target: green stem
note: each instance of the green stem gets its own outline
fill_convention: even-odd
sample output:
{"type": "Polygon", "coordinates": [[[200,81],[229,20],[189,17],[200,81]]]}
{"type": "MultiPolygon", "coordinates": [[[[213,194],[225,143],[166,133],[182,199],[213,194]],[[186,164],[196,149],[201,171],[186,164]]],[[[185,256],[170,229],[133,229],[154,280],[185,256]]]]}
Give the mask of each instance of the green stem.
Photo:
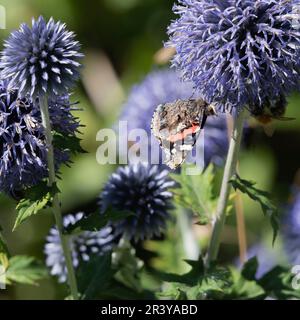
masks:
{"type": "Polygon", "coordinates": [[[226,216],[226,212],[228,201],[231,189],[231,185],[230,180],[236,171],[237,164],[243,130],[244,121],[248,112],[245,107],[239,114],[235,120],[234,129],[231,137],[223,178],[215,218],[213,225],[212,237],[211,238],[208,250],[207,258],[206,262],[208,266],[217,259],[218,252],[219,250],[222,231],[225,223],[226,216]]]}
{"type": "MultiPolygon", "coordinates": [[[[63,221],[61,212],[61,208],[59,198],[57,192],[53,198],[52,208],[55,218],[56,224],[59,234],[62,246],[66,264],[68,276],[68,280],[71,292],[73,299],[78,300],[79,297],[78,292],[76,279],[73,265],[71,252],[69,247],[68,236],[63,234],[63,221]]],[[[42,118],[42,122],[45,132],[46,142],[48,146],[47,160],[48,164],[49,176],[49,181],[48,183],[50,187],[56,183],[55,166],[54,154],[53,145],[53,137],[51,129],[50,119],[48,107],[48,98],[46,95],[40,99],[40,106],[42,118]]]]}

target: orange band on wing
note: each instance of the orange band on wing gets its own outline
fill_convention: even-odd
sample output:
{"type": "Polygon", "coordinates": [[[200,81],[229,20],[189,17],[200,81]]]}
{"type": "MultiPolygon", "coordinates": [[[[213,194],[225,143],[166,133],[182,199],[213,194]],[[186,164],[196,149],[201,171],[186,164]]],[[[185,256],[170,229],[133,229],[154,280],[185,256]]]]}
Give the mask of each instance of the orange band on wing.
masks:
{"type": "Polygon", "coordinates": [[[174,135],[171,135],[167,140],[171,142],[172,143],[183,140],[188,136],[197,132],[200,130],[200,126],[198,125],[192,124],[192,127],[186,129],[181,132],[174,135]]]}

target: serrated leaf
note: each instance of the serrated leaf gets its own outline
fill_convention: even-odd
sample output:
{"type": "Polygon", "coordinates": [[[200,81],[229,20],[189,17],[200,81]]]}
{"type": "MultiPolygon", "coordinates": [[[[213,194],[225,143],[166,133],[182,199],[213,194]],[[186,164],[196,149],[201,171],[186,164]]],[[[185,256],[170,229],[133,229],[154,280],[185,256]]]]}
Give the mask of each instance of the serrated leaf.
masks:
{"type": "Polygon", "coordinates": [[[16,282],[17,283],[35,285],[37,284],[37,281],[47,277],[48,276],[47,269],[38,261],[34,258],[29,256],[15,256],[10,258],[8,267],[6,271],[6,279],[8,283],[16,282]]]}
{"type": "Polygon", "coordinates": [[[171,174],[172,179],[178,183],[178,186],[173,190],[175,202],[179,205],[185,208],[188,208],[198,215],[200,220],[199,223],[204,224],[209,223],[210,219],[214,212],[216,207],[217,200],[213,192],[214,168],[211,163],[202,174],[196,175],[186,175],[186,170],[182,169],[181,174],[171,174]]]}
{"type": "Polygon", "coordinates": [[[208,299],[264,299],[266,296],[266,292],[256,280],[251,280],[256,269],[256,263],[255,259],[251,259],[244,267],[241,273],[234,268],[228,268],[212,265],[208,270],[204,268],[203,262],[200,258],[200,261],[187,261],[192,268],[189,272],[183,275],[178,275],[162,273],[158,275],[160,279],[168,283],[168,285],[163,292],[158,295],[174,299],[183,300],[208,299]],[[247,276],[250,280],[246,279],[247,276]]]}
{"type": "Polygon", "coordinates": [[[174,299],[186,299],[190,300],[203,299],[220,299],[225,295],[226,291],[232,284],[231,275],[228,268],[212,266],[209,270],[205,270],[203,261],[200,257],[199,261],[185,261],[191,266],[191,270],[187,273],[183,275],[161,273],[159,277],[170,285],[160,294],[163,296],[170,297],[174,299]]]}
{"type": "Polygon", "coordinates": [[[236,174],[230,181],[232,185],[235,190],[239,190],[243,193],[248,195],[251,199],[259,203],[265,216],[269,217],[270,221],[273,231],[273,245],[275,241],[278,233],[279,227],[278,211],[276,207],[270,199],[271,197],[269,193],[265,191],[260,190],[255,187],[256,183],[248,180],[242,179],[236,174]]]}
{"type": "Polygon", "coordinates": [[[133,213],[126,211],[122,211],[111,208],[109,208],[105,213],[101,214],[99,212],[95,212],[90,214],[77,222],[73,225],[70,225],[67,229],[66,227],[65,232],[68,234],[75,234],[80,233],[84,231],[94,231],[92,232],[98,231],[108,224],[106,223],[110,222],[114,222],[117,221],[122,220],[132,215],[133,215],[133,213]]]}
{"type": "Polygon", "coordinates": [[[83,153],[88,153],[80,146],[81,139],[75,136],[71,135],[64,135],[60,133],[56,132],[54,132],[53,137],[53,145],[57,148],[61,150],[66,150],[72,153],[72,154],[83,153]]]}
{"type": "Polygon", "coordinates": [[[51,202],[54,195],[59,191],[56,185],[49,187],[45,181],[43,181],[38,185],[33,187],[26,190],[24,198],[20,200],[16,208],[17,212],[17,217],[13,229],[13,231],[22,223],[31,216],[35,215],[48,206],[51,202]]]}

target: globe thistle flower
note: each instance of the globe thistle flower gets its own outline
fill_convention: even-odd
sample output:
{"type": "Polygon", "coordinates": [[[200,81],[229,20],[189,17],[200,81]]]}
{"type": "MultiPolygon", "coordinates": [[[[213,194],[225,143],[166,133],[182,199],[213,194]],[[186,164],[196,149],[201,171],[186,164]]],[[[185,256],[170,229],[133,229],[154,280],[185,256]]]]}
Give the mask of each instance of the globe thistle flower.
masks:
{"type": "Polygon", "coordinates": [[[159,236],[163,232],[170,217],[169,211],[172,209],[171,198],[172,200],[172,194],[168,189],[174,185],[174,182],[168,179],[168,170],[161,171],[158,166],[150,166],[140,163],[123,167],[119,167],[116,172],[112,174],[104,188],[100,198],[101,213],[103,213],[110,207],[121,210],[126,210],[133,213],[133,215],[125,218],[113,224],[115,228],[115,235],[123,235],[135,241],[150,239],[154,236],[159,236]]]}
{"type": "MultiPolygon", "coordinates": [[[[47,147],[44,134],[39,106],[37,102],[33,103],[30,98],[18,98],[18,89],[8,89],[8,81],[0,81],[0,190],[12,194],[27,187],[35,185],[47,176],[47,147]]],[[[78,119],[71,114],[73,107],[69,100],[69,95],[55,97],[49,100],[49,112],[52,126],[55,131],[65,135],[75,135],[78,129],[79,125],[78,119]]],[[[70,156],[70,151],[59,148],[55,148],[55,156],[57,169],[63,163],[68,163],[70,156]]]]}
{"type": "Polygon", "coordinates": [[[32,97],[46,94],[50,95],[65,94],[79,77],[79,70],[80,64],[78,60],[83,56],[79,52],[80,46],[78,41],[75,41],[75,34],[66,30],[66,26],[60,22],[55,22],[52,17],[47,23],[41,15],[37,20],[32,19],[32,29],[26,24],[22,24],[19,30],[13,32],[5,43],[0,65],[2,70],[1,77],[9,79],[9,87],[18,87],[21,96],[28,94],[32,97]]]}
{"type": "MultiPolygon", "coordinates": [[[[135,129],[144,129],[151,138],[151,147],[156,150],[160,150],[158,141],[152,136],[151,129],[151,120],[156,107],[160,104],[175,101],[179,99],[183,100],[193,98],[199,97],[199,92],[194,90],[191,82],[182,82],[175,71],[166,69],[151,72],[139,85],[134,86],[126,102],[123,106],[120,121],[127,121],[128,125],[128,131],[135,129]]],[[[217,117],[209,117],[206,123],[204,133],[204,155],[206,166],[210,161],[219,165],[226,154],[228,147],[226,116],[220,115],[217,117]]],[[[160,151],[159,159],[153,159],[157,165],[162,163],[162,157],[160,151]]]]}
{"type": "Polygon", "coordinates": [[[287,209],[287,213],[283,220],[282,235],[283,235],[284,245],[285,250],[288,260],[292,265],[296,265],[300,264],[300,191],[298,187],[294,191],[293,200],[287,209]]]}
{"type": "MultiPolygon", "coordinates": [[[[112,250],[114,243],[114,238],[111,227],[107,226],[97,232],[84,231],[80,234],[69,236],[69,244],[72,256],[72,259],[74,268],[78,268],[81,262],[89,261],[91,255],[101,255],[112,250]]],[[[46,256],[46,264],[51,270],[51,274],[58,277],[59,282],[66,282],[67,278],[67,269],[59,235],[57,227],[51,228],[44,248],[44,252],[46,256]]],[[[63,223],[65,228],[76,223],[83,218],[84,214],[81,212],[74,215],[68,215],[63,218],[63,223]]]]}
{"type": "Polygon", "coordinates": [[[191,80],[207,102],[215,102],[222,109],[232,110],[233,107],[239,109],[246,105],[263,105],[266,99],[275,100],[282,95],[286,95],[295,89],[299,89],[299,50],[300,34],[298,29],[300,16],[296,11],[299,0],[222,0],[179,0],[173,11],[180,17],[171,23],[168,30],[170,39],[166,46],[174,46],[177,52],[172,61],[172,65],[179,70],[184,80],[191,80]]]}

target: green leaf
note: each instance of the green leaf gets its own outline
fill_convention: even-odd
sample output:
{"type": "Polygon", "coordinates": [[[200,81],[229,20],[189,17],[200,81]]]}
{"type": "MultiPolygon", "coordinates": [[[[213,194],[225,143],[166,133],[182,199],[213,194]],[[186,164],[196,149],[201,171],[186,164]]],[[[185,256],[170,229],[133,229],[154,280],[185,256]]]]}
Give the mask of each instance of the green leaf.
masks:
{"type": "Polygon", "coordinates": [[[132,213],[127,211],[123,211],[112,209],[114,208],[109,208],[105,213],[101,214],[99,212],[95,212],[80,220],[76,223],[74,225],[70,225],[65,231],[67,234],[76,234],[80,233],[84,231],[98,231],[108,224],[107,223],[111,221],[113,222],[117,221],[122,220],[134,214],[132,213]]]}
{"type": "Polygon", "coordinates": [[[300,289],[293,288],[293,283],[298,283],[299,278],[292,271],[282,267],[277,266],[261,278],[257,280],[255,276],[258,268],[258,263],[255,257],[246,262],[241,271],[233,267],[229,268],[214,266],[208,269],[204,269],[204,265],[202,260],[196,261],[187,261],[191,268],[189,272],[182,275],[163,273],[157,273],[157,276],[168,284],[164,286],[164,291],[158,294],[161,296],[179,300],[210,299],[217,299],[262,300],[269,296],[279,299],[300,299],[300,289]]]}
{"type": "Polygon", "coordinates": [[[255,258],[247,261],[241,273],[234,268],[227,268],[214,265],[207,270],[204,267],[202,259],[198,261],[186,261],[192,267],[189,272],[183,275],[162,273],[158,274],[159,278],[169,284],[163,292],[158,295],[178,300],[212,299],[262,299],[266,297],[266,292],[259,283],[253,278],[257,263],[255,258]]]}
{"type": "Polygon", "coordinates": [[[296,299],[300,299],[300,289],[295,289],[292,287],[293,279],[296,275],[292,273],[289,269],[279,266],[277,266],[265,274],[262,278],[257,281],[264,289],[267,293],[268,296],[272,296],[280,300],[296,298],[296,299]]]}
{"type": "Polygon", "coordinates": [[[203,261],[200,257],[199,261],[185,261],[191,266],[191,270],[187,273],[183,275],[161,273],[160,278],[164,281],[169,283],[167,289],[159,294],[162,296],[180,300],[185,299],[191,300],[202,299],[221,299],[226,293],[232,284],[231,275],[229,269],[226,268],[213,266],[209,270],[205,270],[203,261]]]}
{"type": "Polygon", "coordinates": [[[232,185],[235,190],[239,190],[243,193],[248,195],[252,199],[260,204],[263,211],[264,215],[270,218],[270,222],[273,229],[273,245],[275,241],[278,233],[279,227],[278,210],[276,206],[272,203],[270,199],[271,197],[269,193],[258,189],[255,187],[256,183],[251,181],[249,181],[242,179],[236,174],[231,180],[232,185]]]}
{"type": "Polygon", "coordinates": [[[48,276],[47,269],[38,261],[35,258],[27,256],[15,256],[9,259],[9,265],[6,271],[6,279],[9,285],[13,282],[24,284],[36,285],[37,281],[47,277],[48,276]]]}
{"type": "Polygon", "coordinates": [[[53,146],[61,150],[65,150],[70,152],[73,154],[84,153],[88,153],[81,147],[80,143],[81,141],[82,140],[77,137],[72,135],[65,135],[54,131],[53,136],[53,146]]]}
{"type": "Polygon", "coordinates": [[[50,204],[52,200],[54,195],[59,191],[56,185],[49,187],[45,181],[43,181],[38,185],[33,187],[26,190],[24,198],[20,200],[16,208],[17,212],[17,217],[13,229],[13,231],[22,223],[31,216],[37,214],[41,210],[45,208],[50,204]]]}
{"type": "Polygon", "coordinates": [[[266,296],[264,289],[259,285],[255,279],[252,280],[250,279],[253,275],[255,264],[255,260],[250,259],[249,263],[247,262],[242,271],[242,274],[237,270],[232,267],[231,272],[233,282],[232,286],[228,290],[226,294],[226,299],[253,300],[264,299],[266,296]],[[246,278],[249,276],[249,279],[246,278]]]}
{"type": "Polygon", "coordinates": [[[112,269],[111,264],[111,253],[101,256],[95,256],[90,259],[90,261],[80,266],[78,273],[78,284],[79,290],[82,294],[82,299],[95,299],[102,291],[104,292],[109,285],[116,271],[112,269]]]}
{"type": "Polygon", "coordinates": [[[176,181],[178,185],[173,191],[175,200],[177,204],[185,208],[191,209],[194,213],[198,215],[200,219],[199,224],[208,224],[215,210],[217,201],[213,191],[214,169],[213,165],[211,163],[202,174],[196,175],[186,175],[186,171],[183,167],[180,174],[171,174],[172,179],[176,181]]]}

